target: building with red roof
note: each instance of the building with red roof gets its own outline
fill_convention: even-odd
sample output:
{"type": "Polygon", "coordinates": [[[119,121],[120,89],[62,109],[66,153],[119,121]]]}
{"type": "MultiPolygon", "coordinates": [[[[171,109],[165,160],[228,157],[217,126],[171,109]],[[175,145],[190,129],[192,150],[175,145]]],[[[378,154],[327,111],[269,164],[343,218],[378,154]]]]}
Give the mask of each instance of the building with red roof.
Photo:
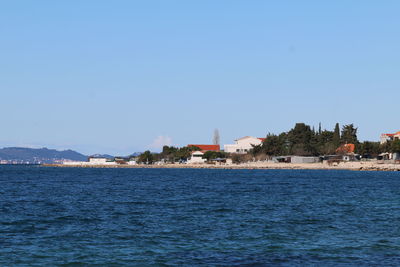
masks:
{"type": "Polygon", "coordinates": [[[387,142],[388,141],[399,140],[400,138],[400,130],[399,132],[390,134],[391,133],[383,134],[381,136],[381,141],[380,139],[381,144],[383,144],[387,142]]]}
{"type": "Polygon", "coordinates": [[[201,151],[205,152],[210,151],[214,151],[219,152],[220,150],[220,145],[213,145],[197,144],[190,144],[186,146],[189,147],[196,147],[200,148],[201,151]]]}
{"type": "Polygon", "coordinates": [[[350,154],[355,152],[355,145],[353,144],[344,144],[340,146],[336,151],[337,154],[350,154]]]}

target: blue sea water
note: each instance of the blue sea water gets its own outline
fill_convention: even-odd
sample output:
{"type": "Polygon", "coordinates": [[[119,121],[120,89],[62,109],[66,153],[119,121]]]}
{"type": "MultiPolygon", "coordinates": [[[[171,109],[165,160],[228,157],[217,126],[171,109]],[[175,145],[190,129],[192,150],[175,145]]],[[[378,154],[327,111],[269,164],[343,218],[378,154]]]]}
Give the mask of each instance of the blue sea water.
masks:
{"type": "Polygon", "coordinates": [[[1,166],[0,171],[0,266],[24,265],[29,266],[86,266],[90,265],[111,266],[357,266],[400,266],[400,173],[390,172],[315,171],[305,170],[220,170],[188,169],[102,169],[1,166]]]}

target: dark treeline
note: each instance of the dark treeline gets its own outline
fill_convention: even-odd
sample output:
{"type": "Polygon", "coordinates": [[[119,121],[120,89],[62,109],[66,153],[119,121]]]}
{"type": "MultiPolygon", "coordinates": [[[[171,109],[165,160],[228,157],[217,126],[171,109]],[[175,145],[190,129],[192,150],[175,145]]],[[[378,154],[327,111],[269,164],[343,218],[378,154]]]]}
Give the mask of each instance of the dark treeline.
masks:
{"type": "MultiPolygon", "coordinates": [[[[186,147],[188,146],[182,147],[164,146],[161,153],[151,153],[150,151],[146,151],[139,156],[137,161],[140,163],[148,163],[150,164],[154,162],[161,161],[161,160],[167,163],[172,163],[187,160],[191,155],[192,151],[198,151],[201,149],[194,146],[186,147]]],[[[204,153],[204,157],[208,160],[219,158],[226,158],[227,154],[223,152],[208,151],[204,153]]]]}
{"type": "Polygon", "coordinates": [[[284,132],[278,135],[272,134],[268,134],[266,139],[260,146],[255,146],[252,152],[254,155],[265,154],[268,156],[295,155],[304,156],[312,156],[331,155],[336,154],[339,147],[344,144],[354,144],[356,149],[355,152],[366,157],[375,157],[381,153],[386,152],[400,152],[400,142],[398,141],[389,142],[382,145],[378,142],[359,142],[357,135],[358,129],[352,124],[345,125],[340,129],[338,122],[332,131],[326,130],[322,130],[320,125],[318,131],[303,123],[297,123],[294,128],[287,132],[284,132]]]}

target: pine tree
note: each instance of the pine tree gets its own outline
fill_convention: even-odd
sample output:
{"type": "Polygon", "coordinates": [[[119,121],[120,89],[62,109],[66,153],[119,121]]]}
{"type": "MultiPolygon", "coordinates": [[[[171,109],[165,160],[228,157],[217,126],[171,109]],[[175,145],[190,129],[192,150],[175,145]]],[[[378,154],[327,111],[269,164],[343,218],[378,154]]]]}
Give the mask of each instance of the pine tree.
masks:
{"type": "Polygon", "coordinates": [[[354,127],[353,123],[348,125],[344,125],[342,131],[341,139],[343,143],[353,144],[357,144],[358,143],[357,132],[358,129],[354,127]]]}
{"type": "Polygon", "coordinates": [[[336,123],[334,131],[333,140],[332,140],[334,145],[336,146],[334,147],[339,147],[340,143],[341,143],[340,128],[339,123],[336,123]]]}

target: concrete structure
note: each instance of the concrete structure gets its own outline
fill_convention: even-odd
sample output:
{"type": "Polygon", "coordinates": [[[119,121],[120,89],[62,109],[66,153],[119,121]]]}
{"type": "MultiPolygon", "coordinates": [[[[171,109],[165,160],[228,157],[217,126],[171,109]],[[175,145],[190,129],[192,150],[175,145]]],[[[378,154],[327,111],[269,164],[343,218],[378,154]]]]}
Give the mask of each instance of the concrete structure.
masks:
{"type": "Polygon", "coordinates": [[[292,163],[296,164],[309,163],[316,163],[321,162],[321,161],[320,157],[304,156],[278,156],[272,158],[272,161],[278,163],[292,163]]]}
{"type": "Polygon", "coordinates": [[[253,147],[257,145],[261,145],[265,138],[258,138],[250,136],[246,136],[239,139],[235,140],[235,144],[230,144],[224,145],[224,151],[228,153],[232,153],[245,154],[250,151],[253,147]]]}
{"type": "Polygon", "coordinates": [[[400,159],[400,154],[399,152],[391,153],[385,152],[387,153],[383,153],[379,154],[378,159],[379,160],[392,160],[399,161],[400,159]]]}
{"type": "Polygon", "coordinates": [[[388,141],[399,140],[400,138],[400,130],[399,132],[391,134],[382,134],[380,139],[380,143],[383,144],[387,142],[388,141]]]}
{"type": "Polygon", "coordinates": [[[201,164],[206,162],[206,159],[203,158],[204,154],[203,152],[199,151],[195,151],[191,153],[191,157],[188,159],[187,163],[190,164],[201,164]]]}
{"type": "Polygon", "coordinates": [[[117,165],[118,163],[112,159],[101,157],[90,157],[89,156],[88,161],[67,161],[63,162],[64,165],[77,166],[97,165],[117,165]]]}
{"type": "Polygon", "coordinates": [[[129,165],[137,165],[137,163],[135,159],[131,159],[126,163],[129,165]]]}
{"type": "Polygon", "coordinates": [[[114,165],[118,165],[117,163],[113,161],[101,163],[96,162],[96,163],[85,161],[71,161],[69,162],[63,162],[63,165],[76,166],[93,166],[114,165]]]}
{"type": "Polygon", "coordinates": [[[361,156],[357,154],[351,153],[352,154],[343,155],[342,158],[343,161],[357,161],[361,159],[361,156]]]}
{"type": "Polygon", "coordinates": [[[317,163],[321,161],[319,157],[313,157],[297,156],[292,156],[291,159],[291,163],[299,164],[304,163],[317,163]]]}
{"type": "Polygon", "coordinates": [[[102,165],[107,164],[105,163],[109,160],[107,158],[95,157],[89,157],[89,163],[95,165],[102,165]]]}

